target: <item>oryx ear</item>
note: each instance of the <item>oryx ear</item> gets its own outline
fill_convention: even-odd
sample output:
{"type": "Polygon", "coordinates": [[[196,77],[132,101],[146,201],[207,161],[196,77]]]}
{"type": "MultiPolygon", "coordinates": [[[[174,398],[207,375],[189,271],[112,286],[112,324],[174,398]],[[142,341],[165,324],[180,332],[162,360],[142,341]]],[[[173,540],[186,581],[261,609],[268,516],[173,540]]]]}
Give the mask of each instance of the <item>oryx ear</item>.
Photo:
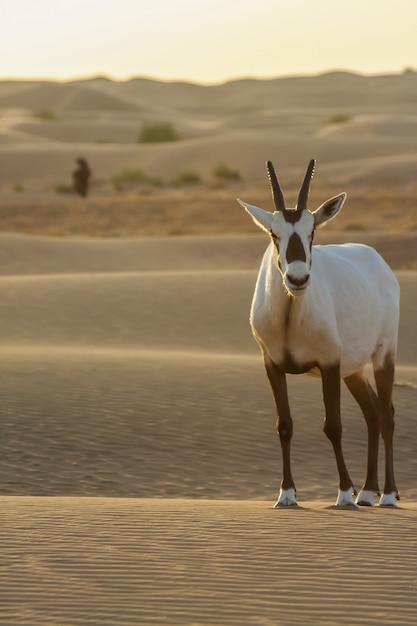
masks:
{"type": "Polygon", "coordinates": [[[322,225],[336,216],[340,210],[347,196],[348,195],[344,192],[326,201],[317,209],[312,213],[314,217],[315,222],[315,226],[318,227],[322,225]]]}
{"type": "Polygon", "coordinates": [[[256,225],[265,231],[269,233],[271,229],[273,214],[260,208],[250,205],[244,202],[237,198],[238,201],[246,210],[251,216],[256,225]]]}

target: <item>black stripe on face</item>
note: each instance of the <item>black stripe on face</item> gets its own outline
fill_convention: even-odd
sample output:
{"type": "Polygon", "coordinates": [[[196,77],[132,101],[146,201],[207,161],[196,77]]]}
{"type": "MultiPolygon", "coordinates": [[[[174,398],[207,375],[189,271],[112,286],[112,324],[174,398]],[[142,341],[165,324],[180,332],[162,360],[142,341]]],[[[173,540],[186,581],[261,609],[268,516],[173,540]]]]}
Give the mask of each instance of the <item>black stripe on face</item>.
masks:
{"type": "Polygon", "coordinates": [[[272,238],[274,246],[274,253],[276,261],[276,262],[281,273],[282,273],[281,259],[280,255],[279,248],[278,240],[272,234],[272,230],[271,232],[272,238]]]}
{"type": "Polygon", "coordinates": [[[297,223],[300,219],[303,213],[303,211],[299,211],[294,209],[286,209],[282,214],[286,222],[293,224],[297,223]]]}
{"type": "Polygon", "coordinates": [[[310,254],[312,251],[313,242],[315,233],[315,229],[314,227],[309,240],[309,244],[310,254]]]}
{"type": "Polygon", "coordinates": [[[295,261],[299,261],[306,262],[306,257],[305,250],[300,237],[297,233],[294,233],[290,236],[286,252],[286,259],[288,264],[295,261]]]}

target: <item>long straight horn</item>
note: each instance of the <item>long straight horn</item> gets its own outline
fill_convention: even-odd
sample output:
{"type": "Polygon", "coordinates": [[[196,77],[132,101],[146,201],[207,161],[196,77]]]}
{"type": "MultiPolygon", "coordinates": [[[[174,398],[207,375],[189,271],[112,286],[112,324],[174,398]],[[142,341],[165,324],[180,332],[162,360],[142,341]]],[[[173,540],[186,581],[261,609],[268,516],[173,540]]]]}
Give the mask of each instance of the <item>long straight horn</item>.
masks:
{"type": "Polygon", "coordinates": [[[307,207],[307,202],[309,193],[310,185],[314,173],[316,160],[312,159],[309,163],[304,179],[299,191],[296,207],[297,211],[304,211],[307,207]]]}
{"type": "Polygon", "coordinates": [[[271,161],[267,161],[266,165],[268,176],[270,182],[273,200],[274,200],[274,204],[277,211],[285,212],[286,208],[283,193],[279,183],[275,172],[274,167],[271,161]]]}

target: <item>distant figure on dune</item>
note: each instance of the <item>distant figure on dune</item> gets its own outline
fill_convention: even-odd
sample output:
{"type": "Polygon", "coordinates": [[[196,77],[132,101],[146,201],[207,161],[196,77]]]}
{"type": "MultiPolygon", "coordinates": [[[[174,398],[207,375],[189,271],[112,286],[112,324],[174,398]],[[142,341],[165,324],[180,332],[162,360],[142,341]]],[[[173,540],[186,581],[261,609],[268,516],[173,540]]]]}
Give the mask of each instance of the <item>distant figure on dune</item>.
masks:
{"type": "Polygon", "coordinates": [[[73,186],[75,191],[79,196],[84,197],[88,196],[89,180],[91,175],[91,171],[87,162],[84,158],[77,158],[76,161],[77,165],[76,169],[72,173],[73,182],[73,186]]]}

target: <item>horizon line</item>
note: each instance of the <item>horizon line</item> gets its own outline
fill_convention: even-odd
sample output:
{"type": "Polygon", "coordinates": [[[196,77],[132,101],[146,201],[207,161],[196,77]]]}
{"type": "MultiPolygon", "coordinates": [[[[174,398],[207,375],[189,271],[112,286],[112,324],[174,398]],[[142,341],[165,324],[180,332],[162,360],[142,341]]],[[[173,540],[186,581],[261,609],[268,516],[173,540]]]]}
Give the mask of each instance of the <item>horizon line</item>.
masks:
{"type": "Polygon", "coordinates": [[[410,66],[405,66],[401,70],[391,71],[365,72],[353,69],[343,68],[330,68],[314,72],[297,72],[285,74],[267,75],[245,74],[241,74],[222,79],[211,81],[203,81],[194,79],[177,77],[169,78],[158,77],[154,75],[142,74],[131,74],[124,76],[119,76],[100,72],[88,74],[63,77],[51,76],[0,75],[0,82],[56,82],[63,83],[80,82],[99,79],[107,80],[113,82],[127,82],[139,79],[167,83],[182,83],[203,86],[217,86],[233,82],[246,81],[244,80],[265,81],[293,78],[305,78],[322,76],[328,74],[351,74],[363,77],[370,77],[400,75],[417,72],[417,68],[410,66]]]}

